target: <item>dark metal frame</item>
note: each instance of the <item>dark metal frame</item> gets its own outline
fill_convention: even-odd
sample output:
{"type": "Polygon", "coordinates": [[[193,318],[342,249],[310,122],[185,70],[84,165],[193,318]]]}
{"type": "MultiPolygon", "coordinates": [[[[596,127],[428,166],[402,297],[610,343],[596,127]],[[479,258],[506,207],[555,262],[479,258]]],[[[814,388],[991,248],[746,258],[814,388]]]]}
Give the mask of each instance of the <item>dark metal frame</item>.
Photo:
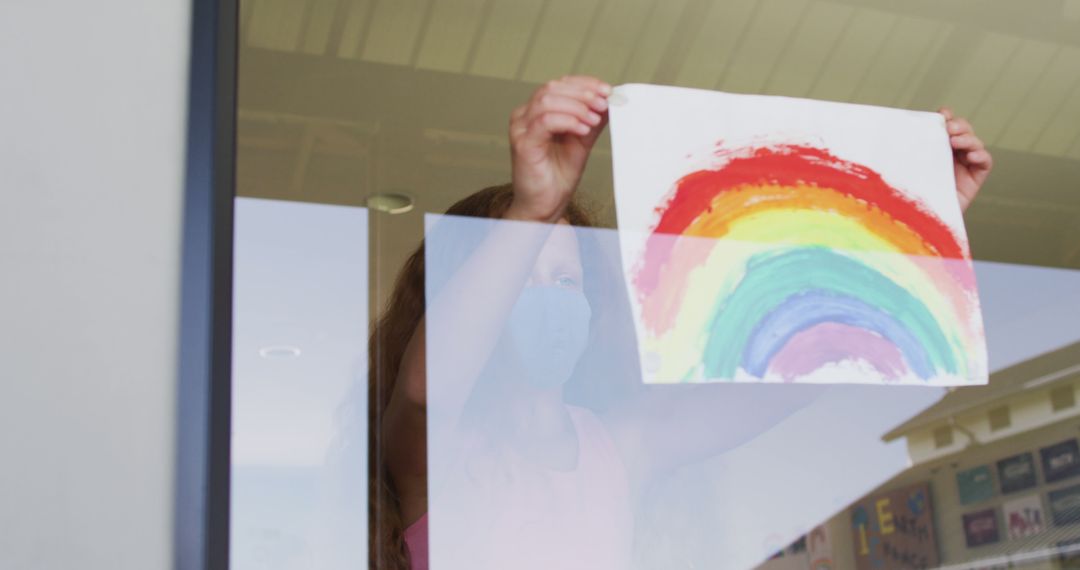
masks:
{"type": "Polygon", "coordinates": [[[235,194],[235,133],[238,0],[192,0],[191,45],[182,248],[178,385],[176,479],[173,568],[177,570],[227,570],[229,555],[229,524],[233,223],[233,202],[235,194]]]}

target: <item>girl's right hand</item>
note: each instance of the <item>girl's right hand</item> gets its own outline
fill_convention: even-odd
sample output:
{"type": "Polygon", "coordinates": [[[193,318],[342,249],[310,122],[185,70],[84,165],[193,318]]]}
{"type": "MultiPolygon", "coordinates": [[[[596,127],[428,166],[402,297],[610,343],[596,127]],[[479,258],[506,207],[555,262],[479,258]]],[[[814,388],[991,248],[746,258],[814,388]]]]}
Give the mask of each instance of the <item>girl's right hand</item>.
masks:
{"type": "Polygon", "coordinates": [[[507,218],[554,223],[559,220],[581,177],[591,149],[607,122],[607,97],[611,92],[611,86],[595,77],[569,76],[548,83],[537,89],[526,104],[515,109],[511,117],[510,128],[514,198],[507,214],[507,218]]]}

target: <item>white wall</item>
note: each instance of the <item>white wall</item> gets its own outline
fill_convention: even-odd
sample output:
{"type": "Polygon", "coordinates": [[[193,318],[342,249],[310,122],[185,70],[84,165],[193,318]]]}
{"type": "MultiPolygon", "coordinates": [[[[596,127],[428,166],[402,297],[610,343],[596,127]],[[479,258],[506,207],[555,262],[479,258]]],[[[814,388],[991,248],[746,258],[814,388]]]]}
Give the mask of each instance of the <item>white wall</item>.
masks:
{"type": "Polygon", "coordinates": [[[5,0],[0,3],[0,343],[0,569],[156,569],[170,566],[180,236],[190,11],[190,0],[5,0]]]}

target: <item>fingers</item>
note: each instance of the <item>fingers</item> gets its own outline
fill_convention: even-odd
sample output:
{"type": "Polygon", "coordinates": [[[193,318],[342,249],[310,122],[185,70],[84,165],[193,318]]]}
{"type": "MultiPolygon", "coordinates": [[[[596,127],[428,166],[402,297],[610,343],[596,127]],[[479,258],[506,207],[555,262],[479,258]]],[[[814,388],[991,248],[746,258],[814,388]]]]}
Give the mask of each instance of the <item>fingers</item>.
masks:
{"type": "MultiPolygon", "coordinates": [[[[591,130],[602,123],[602,117],[594,124],[590,123],[591,119],[583,120],[580,114],[580,109],[575,109],[578,113],[550,109],[533,111],[524,107],[522,111],[515,111],[510,125],[510,136],[511,144],[516,147],[524,142],[533,143],[540,143],[558,134],[573,134],[584,137],[589,135],[591,130]]],[[[574,105],[565,105],[572,108],[574,105]]]]}
{"type": "Polygon", "coordinates": [[[594,111],[598,113],[603,113],[607,111],[608,107],[607,97],[597,90],[587,87],[564,82],[553,82],[546,85],[534,94],[533,102],[545,97],[554,94],[569,97],[580,101],[594,111]]]}
{"type": "Polygon", "coordinates": [[[972,126],[967,120],[955,117],[953,111],[945,106],[937,111],[943,116],[953,154],[958,196],[961,210],[965,210],[972,202],[990,173],[993,159],[982,140],[976,135],[972,126]]]}
{"type": "Polygon", "coordinates": [[[959,134],[950,135],[950,144],[958,159],[970,167],[976,169],[989,169],[992,165],[992,157],[982,140],[976,136],[969,123],[960,118],[952,121],[963,122],[954,128],[959,134]]]}
{"type": "Polygon", "coordinates": [[[959,151],[966,151],[979,149],[983,148],[983,142],[971,132],[966,134],[956,135],[950,137],[950,143],[953,149],[959,151]]]}
{"type": "Polygon", "coordinates": [[[606,97],[611,94],[611,86],[605,82],[597,78],[589,76],[563,76],[559,81],[583,86],[596,92],[601,94],[606,97]]]}
{"type": "Polygon", "coordinates": [[[538,141],[544,140],[555,134],[563,134],[570,133],[582,136],[587,136],[592,128],[573,115],[561,113],[545,113],[532,119],[528,124],[523,135],[523,140],[538,141]]]}
{"type": "Polygon", "coordinates": [[[512,143],[528,142],[539,142],[558,134],[572,134],[584,137],[586,141],[594,139],[606,123],[607,96],[611,91],[611,87],[599,79],[583,76],[569,76],[547,83],[536,90],[527,104],[514,110],[511,115],[510,133],[512,143]]]}
{"type": "Polygon", "coordinates": [[[576,93],[585,98],[587,102],[591,101],[604,104],[606,109],[606,98],[612,93],[612,87],[605,82],[596,78],[587,76],[566,76],[560,79],[552,81],[547,84],[548,87],[564,94],[576,93]]]}
{"type": "Polygon", "coordinates": [[[540,115],[548,113],[560,113],[574,116],[582,122],[592,127],[599,125],[602,119],[601,115],[593,110],[581,99],[552,92],[546,92],[535,99],[526,114],[526,119],[530,120],[540,115]]]}
{"type": "Polygon", "coordinates": [[[950,108],[943,107],[938,111],[946,120],[946,129],[950,138],[950,144],[959,159],[973,167],[989,169],[992,164],[992,156],[986,149],[983,141],[975,134],[974,129],[970,122],[963,118],[956,118],[950,108]]]}
{"type": "Polygon", "coordinates": [[[945,119],[947,131],[953,144],[953,148],[958,150],[969,147],[973,148],[976,146],[981,147],[983,146],[980,140],[974,136],[974,130],[970,122],[963,118],[959,118],[955,117],[952,110],[947,107],[942,107],[938,111],[945,119]]]}
{"type": "Polygon", "coordinates": [[[607,97],[611,91],[611,86],[596,78],[581,76],[568,76],[561,79],[550,81],[536,91],[529,104],[534,104],[546,97],[553,95],[559,95],[579,100],[595,112],[602,113],[607,110],[607,97]]]}
{"type": "Polygon", "coordinates": [[[991,170],[993,163],[993,159],[991,153],[984,149],[967,152],[965,155],[965,159],[969,166],[976,169],[983,170],[991,170]]]}
{"type": "Polygon", "coordinates": [[[972,133],[973,129],[970,123],[966,119],[960,118],[951,118],[946,121],[946,128],[950,136],[962,135],[965,134],[972,133]]]}

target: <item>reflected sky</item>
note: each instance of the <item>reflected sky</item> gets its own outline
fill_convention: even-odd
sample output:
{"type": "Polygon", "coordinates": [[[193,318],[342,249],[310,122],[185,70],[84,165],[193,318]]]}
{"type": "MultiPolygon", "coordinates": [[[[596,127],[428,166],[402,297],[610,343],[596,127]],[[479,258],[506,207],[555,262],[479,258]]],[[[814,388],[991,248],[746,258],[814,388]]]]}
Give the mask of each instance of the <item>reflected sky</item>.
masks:
{"type": "MultiPolygon", "coordinates": [[[[909,465],[904,442],[882,443],[881,435],[940,399],[942,389],[840,385],[818,387],[773,385],[643,386],[618,260],[618,234],[611,230],[578,230],[560,235],[562,251],[577,250],[576,263],[550,253],[521,276],[528,300],[510,299],[501,320],[513,316],[514,338],[491,337],[490,352],[470,364],[480,379],[461,399],[439,396],[430,403],[429,442],[432,567],[438,569],[499,567],[509,557],[516,567],[751,567],[909,465]],[[530,428],[562,425],[574,435],[570,454],[548,437],[529,437],[530,428]],[[566,413],[553,423],[530,398],[542,400],[555,389],[566,413]],[[521,396],[507,377],[527,385],[528,399],[521,396]],[[491,353],[516,354],[516,358],[492,360],[491,353]],[[576,556],[579,566],[551,556],[576,556]]],[[[240,198],[237,202],[233,447],[233,568],[341,568],[366,566],[366,525],[366,418],[364,394],[349,389],[363,380],[368,314],[367,215],[365,209],[240,198]]],[[[1056,300],[1080,297],[1080,272],[976,262],[992,372],[1080,339],[1080,304],[1060,304],[1056,300]]],[[[493,221],[429,216],[428,279],[429,302],[438,295],[493,228],[493,221]]],[[[468,367],[475,322],[440,319],[437,309],[429,328],[429,386],[435,389],[468,367]]],[[[508,265],[496,255],[475,268],[489,282],[508,265]]],[[[547,232],[510,224],[512,239],[550,239],[547,232]]],[[[464,313],[484,314],[487,309],[465,304],[464,313]]]]}
{"type": "Polygon", "coordinates": [[[975,265],[985,322],[990,370],[997,371],[1080,340],[1080,302],[1061,302],[1067,300],[1080,300],[1080,271],[976,261],[975,265]]]}
{"type": "MultiPolygon", "coordinates": [[[[944,388],[906,386],[754,384],[642,385],[636,341],[618,258],[618,232],[443,216],[427,216],[427,283],[428,499],[432,568],[750,568],[910,465],[903,441],[885,444],[880,436],[941,399],[944,388]]],[[[1054,302],[1080,294],[1079,272],[977,263],[992,371],[1078,340],[1076,306],[1063,310],[1054,302]]]]}
{"type": "Polygon", "coordinates": [[[366,535],[366,461],[367,455],[366,392],[363,388],[367,362],[368,242],[367,209],[360,208],[242,198],[236,200],[235,274],[233,359],[232,520],[231,568],[269,570],[360,568],[367,564],[366,535]]]}

